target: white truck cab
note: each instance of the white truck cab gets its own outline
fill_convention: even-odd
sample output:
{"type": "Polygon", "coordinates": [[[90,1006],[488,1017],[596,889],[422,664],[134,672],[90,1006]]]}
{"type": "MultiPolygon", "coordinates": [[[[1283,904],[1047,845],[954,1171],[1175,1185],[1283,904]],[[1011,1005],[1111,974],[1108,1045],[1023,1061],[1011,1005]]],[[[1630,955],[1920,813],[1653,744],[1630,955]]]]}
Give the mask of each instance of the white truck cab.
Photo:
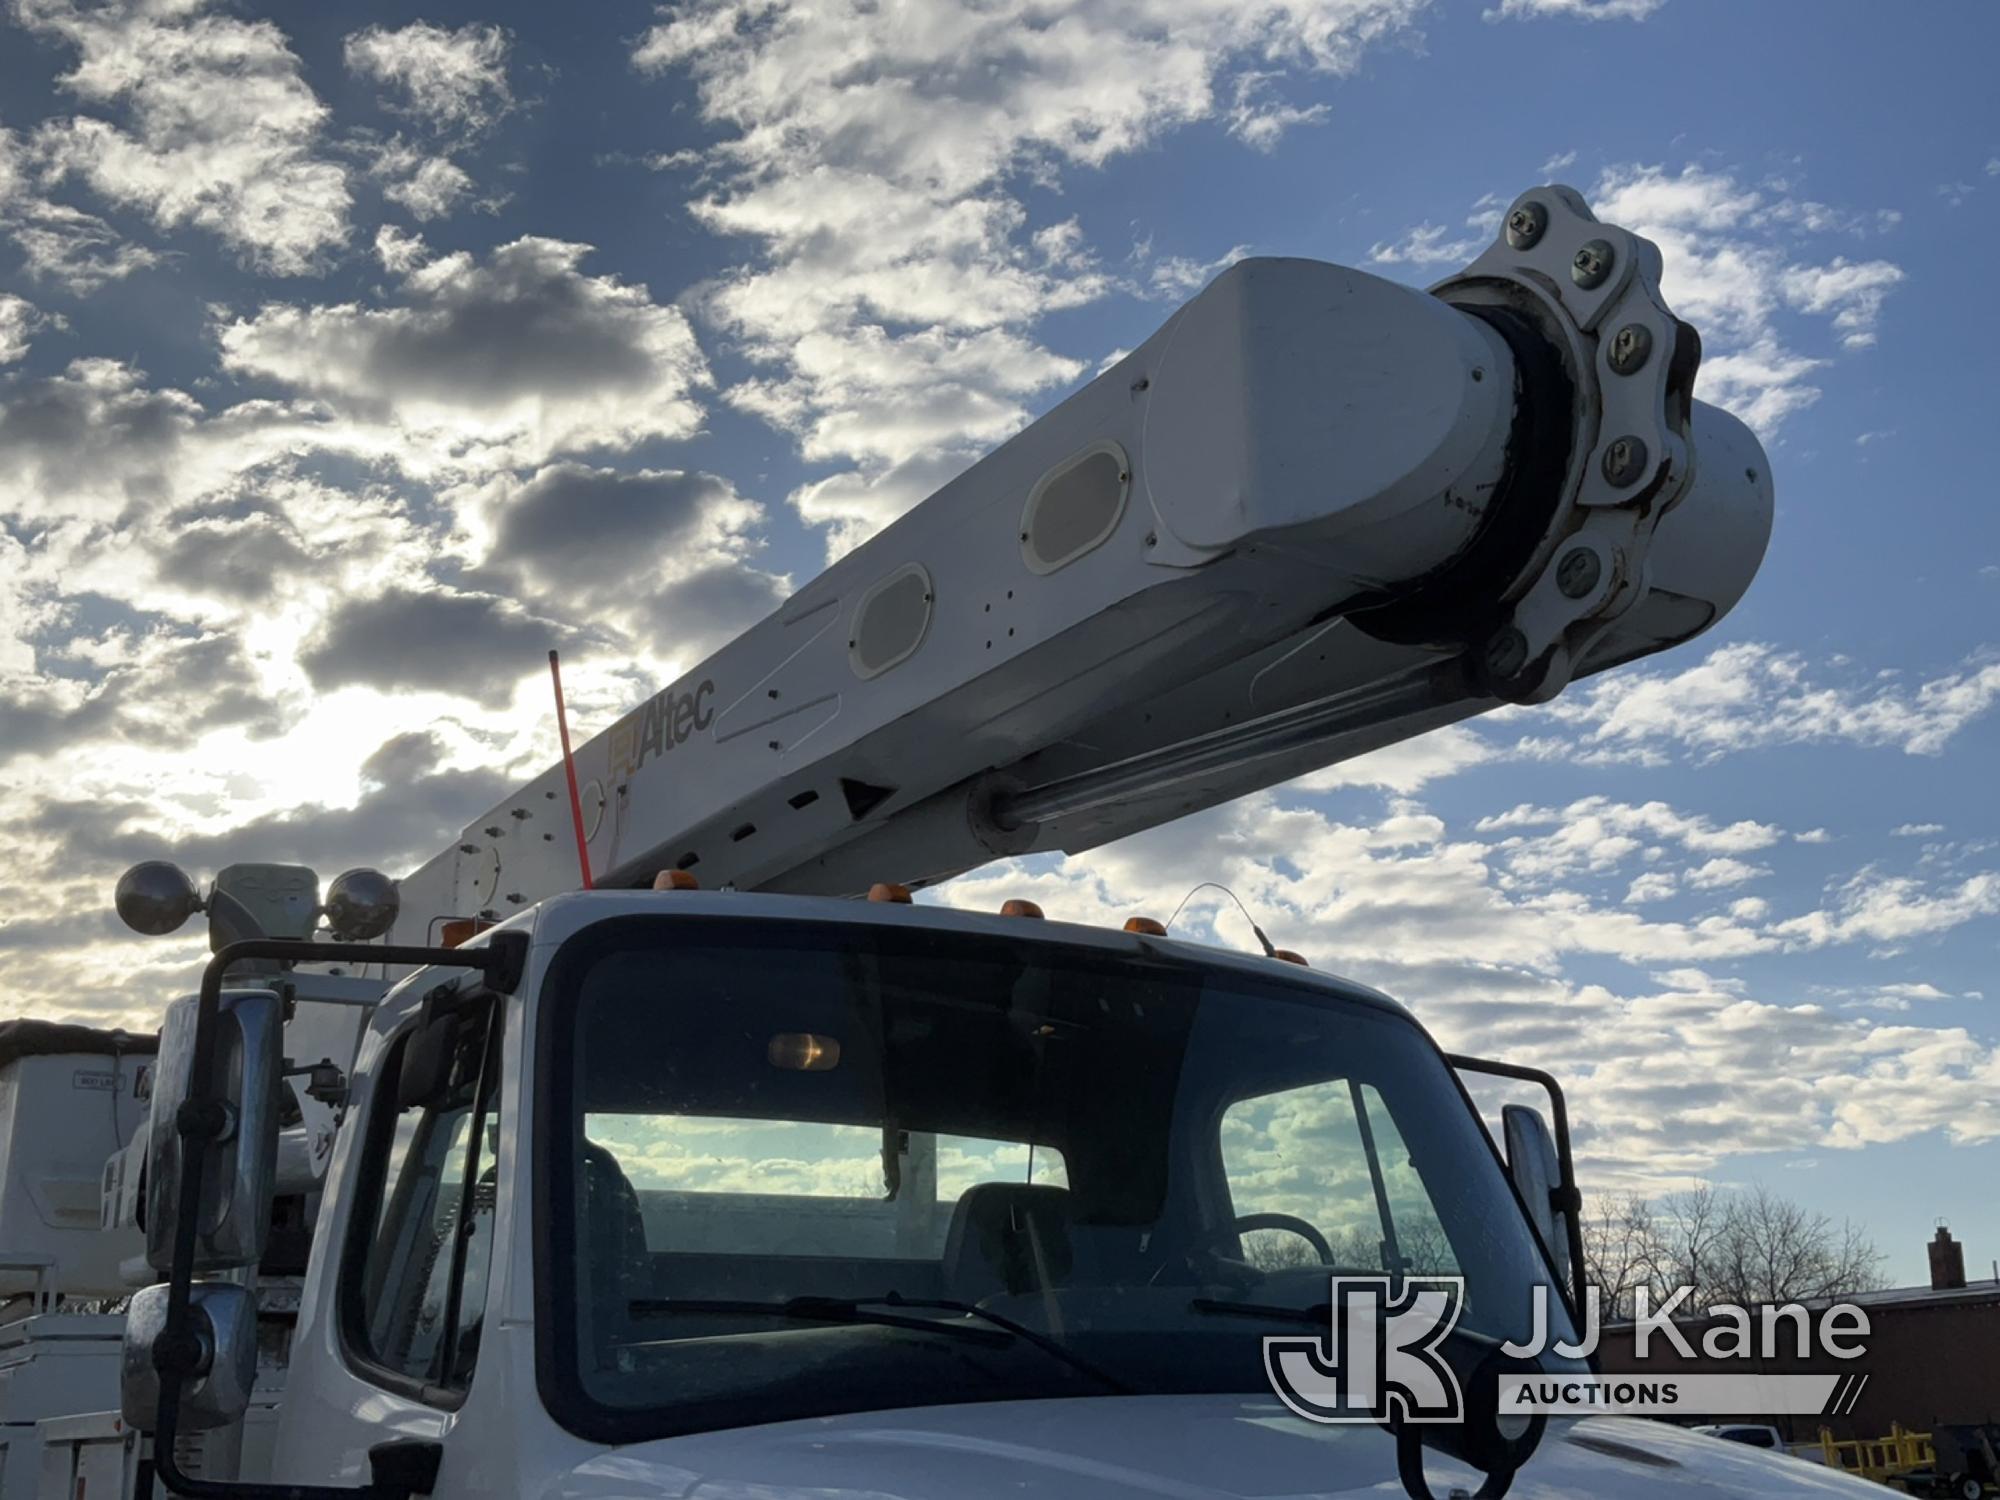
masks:
{"type": "MultiPolygon", "coordinates": [[[[1230,954],[1154,935],[886,902],[669,891],[561,895],[454,952],[495,971],[423,966],[398,983],[369,1017],[353,1067],[286,1366],[268,1473],[175,1485],[193,1496],[438,1495],[872,1497],[1378,1495],[1404,1471],[1398,1436],[1379,1427],[1323,1427],[1287,1411],[1266,1376],[1263,1336],[1326,1327],[1329,1276],[1377,1273],[1463,1277],[1464,1307],[1445,1354],[1471,1392],[1503,1341],[1527,1336],[1534,1286],[1552,1288],[1558,1336],[1566,1332],[1570,1217],[1522,1198],[1523,1183],[1569,1180],[1549,1136],[1509,1132],[1509,1147],[1535,1159],[1503,1162],[1448,1059],[1405,1009],[1378,993],[1278,959],[1230,954]]],[[[1711,1493],[1719,1477],[1749,1495],[1808,1493],[1782,1482],[1846,1483],[1653,1423],[1600,1419],[1511,1434],[1474,1408],[1462,1427],[1428,1433],[1419,1465],[1434,1493],[1503,1493],[1515,1462],[1536,1496],[1711,1493]]],[[[154,1426],[156,1331],[128,1344],[127,1421],[154,1426]]],[[[224,1312],[204,1329],[210,1372],[239,1357],[258,1320],[224,1312]]],[[[192,1383],[182,1411],[202,1422],[232,1418],[209,1373],[192,1383]]],[[[189,1307],[215,1311],[241,1289],[195,1280],[189,1307]]]]}

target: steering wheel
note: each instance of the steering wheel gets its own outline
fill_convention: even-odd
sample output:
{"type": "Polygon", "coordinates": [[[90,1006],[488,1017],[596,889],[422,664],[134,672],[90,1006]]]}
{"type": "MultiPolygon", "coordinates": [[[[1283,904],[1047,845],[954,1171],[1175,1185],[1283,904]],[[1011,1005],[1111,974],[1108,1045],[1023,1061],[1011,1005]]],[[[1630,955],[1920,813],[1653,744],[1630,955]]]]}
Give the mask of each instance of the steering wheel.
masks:
{"type": "Polygon", "coordinates": [[[1325,1235],[1312,1223],[1294,1215],[1275,1212],[1245,1214],[1224,1225],[1220,1225],[1196,1242],[1192,1249],[1197,1252],[1211,1250],[1218,1241],[1228,1238],[1240,1238],[1245,1233],[1261,1230],[1281,1230],[1297,1235],[1310,1245],[1323,1266],[1335,1265],[1334,1252],[1325,1235]]]}

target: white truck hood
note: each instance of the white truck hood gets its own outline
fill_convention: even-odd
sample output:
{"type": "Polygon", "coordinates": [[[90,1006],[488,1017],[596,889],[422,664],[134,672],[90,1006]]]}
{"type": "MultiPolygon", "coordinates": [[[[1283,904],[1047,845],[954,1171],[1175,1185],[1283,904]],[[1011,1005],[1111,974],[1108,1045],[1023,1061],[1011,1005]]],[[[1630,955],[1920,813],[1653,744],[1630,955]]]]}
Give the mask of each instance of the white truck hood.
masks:
{"type": "MultiPolygon", "coordinates": [[[[546,1500],[1021,1500],[1273,1500],[1385,1500],[1402,1496],[1391,1439],[1376,1427],[1314,1425],[1292,1416],[1272,1398],[1147,1396],[972,1404],[857,1414],[727,1430],[623,1447],[578,1465],[550,1488],[546,1500]]],[[[1772,1500],[1881,1499],[1881,1487],[1799,1460],[1644,1420],[1607,1417],[1554,1422],[1509,1493],[1520,1500],[1772,1500]]],[[[1480,1475],[1435,1456],[1428,1465],[1434,1491],[1477,1490],[1480,1475]]]]}

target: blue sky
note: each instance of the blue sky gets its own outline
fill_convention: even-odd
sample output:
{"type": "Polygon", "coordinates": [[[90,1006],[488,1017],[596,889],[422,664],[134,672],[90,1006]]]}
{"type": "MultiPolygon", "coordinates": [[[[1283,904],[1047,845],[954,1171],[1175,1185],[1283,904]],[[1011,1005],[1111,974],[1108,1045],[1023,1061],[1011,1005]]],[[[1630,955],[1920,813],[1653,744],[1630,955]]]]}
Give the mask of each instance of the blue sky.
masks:
{"type": "MultiPolygon", "coordinates": [[[[981,9],[764,5],[94,5],[16,0],[0,22],[0,840],[0,971],[15,1011],[143,1020],[186,974],[195,946],[130,941],[107,920],[109,882],[128,859],[170,849],[204,874],[236,857],[410,866],[549,755],[539,655],[564,643],[580,718],[592,730],[1143,337],[1233,255],[1305,254],[1424,284],[1471,258],[1521,187],[1561,179],[1666,251],[1668,296],[1707,341],[1702,393],[1753,420],[1771,453],[1779,498],[1772,552],[1748,599],[1708,638],[1530,714],[1509,714],[1091,855],[970,876],[947,900],[1034,892],[1053,913],[1093,918],[1172,904],[1199,879],[1228,879],[1289,944],[1405,997],[1449,1042],[1540,1060],[1574,1079],[1593,1173],[1607,1187],[1759,1182],[1869,1225],[1898,1280],[1919,1280],[1933,1216],[1949,1216],[1978,1268],[2000,1255],[2000,1045],[2000,827],[1990,773],[2000,751],[2000,530],[1989,491],[1994,320],[1978,272],[2000,232],[2000,123],[1988,77],[2000,30],[1991,6],[1829,3],[1062,0],[981,9]]],[[[1245,934],[1197,902],[1222,941],[1245,934]]]]}

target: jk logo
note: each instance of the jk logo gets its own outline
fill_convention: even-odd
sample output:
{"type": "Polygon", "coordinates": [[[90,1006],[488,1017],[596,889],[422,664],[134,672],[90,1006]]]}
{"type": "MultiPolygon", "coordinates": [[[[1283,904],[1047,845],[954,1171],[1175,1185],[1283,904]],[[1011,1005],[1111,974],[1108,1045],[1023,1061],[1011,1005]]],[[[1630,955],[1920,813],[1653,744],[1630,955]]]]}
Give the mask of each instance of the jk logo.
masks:
{"type": "Polygon", "coordinates": [[[1461,1393],[1454,1372],[1437,1351],[1455,1325],[1463,1303],[1464,1283],[1461,1277],[1332,1277],[1331,1282],[1331,1330],[1327,1344],[1312,1336],[1268,1336],[1263,1341],[1266,1373],[1276,1394],[1295,1414],[1319,1423],[1381,1422],[1393,1418],[1415,1424],[1462,1421],[1461,1393]]]}

